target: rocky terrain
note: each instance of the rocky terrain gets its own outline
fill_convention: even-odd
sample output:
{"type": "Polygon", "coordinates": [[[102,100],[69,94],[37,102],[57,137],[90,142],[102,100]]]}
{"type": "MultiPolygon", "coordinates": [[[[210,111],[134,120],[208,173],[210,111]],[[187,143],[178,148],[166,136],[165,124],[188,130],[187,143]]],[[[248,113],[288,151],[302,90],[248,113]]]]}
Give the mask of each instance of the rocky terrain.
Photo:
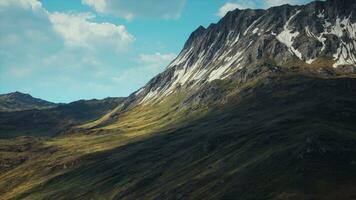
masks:
{"type": "Polygon", "coordinates": [[[264,10],[236,10],[230,12],[216,24],[212,24],[208,28],[200,27],[192,33],[178,57],[169,65],[165,71],[154,78],[144,87],[136,93],[137,99],[141,103],[154,99],[162,98],[180,89],[185,90],[199,88],[210,83],[215,80],[238,79],[245,82],[250,77],[255,77],[262,70],[261,65],[267,66],[271,71],[279,67],[290,68],[295,67],[312,69],[323,74],[333,74],[354,73],[356,64],[356,12],[355,14],[356,4],[354,0],[329,0],[325,2],[318,1],[302,6],[285,5],[264,10]]]}

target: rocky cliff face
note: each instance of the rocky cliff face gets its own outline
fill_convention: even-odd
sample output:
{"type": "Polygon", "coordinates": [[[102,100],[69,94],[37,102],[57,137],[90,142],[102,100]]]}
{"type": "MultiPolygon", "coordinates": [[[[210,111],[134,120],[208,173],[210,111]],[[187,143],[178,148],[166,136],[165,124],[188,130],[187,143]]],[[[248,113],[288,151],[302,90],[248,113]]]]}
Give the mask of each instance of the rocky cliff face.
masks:
{"type": "Polygon", "coordinates": [[[159,99],[171,94],[180,89],[188,90],[192,88],[200,88],[218,79],[241,78],[242,71],[244,78],[249,77],[251,73],[255,74],[265,70],[260,68],[266,66],[262,63],[269,63],[268,70],[276,70],[280,67],[300,66],[307,67],[327,67],[333,70],[340,70],[344,73],[354,73],[356,68],[356,0],[329,0],[324,2],[316,1],[307,5],[299,6],[284,5],[266,10],[237,10],[230,12],[216,24],[211,24],[208,28],[200,27],[192,33],[178,57],[169,65],[165,71],[152,79],[148,84],[132,96],[131,100],[143,104],[155,99],[159,99]]]}

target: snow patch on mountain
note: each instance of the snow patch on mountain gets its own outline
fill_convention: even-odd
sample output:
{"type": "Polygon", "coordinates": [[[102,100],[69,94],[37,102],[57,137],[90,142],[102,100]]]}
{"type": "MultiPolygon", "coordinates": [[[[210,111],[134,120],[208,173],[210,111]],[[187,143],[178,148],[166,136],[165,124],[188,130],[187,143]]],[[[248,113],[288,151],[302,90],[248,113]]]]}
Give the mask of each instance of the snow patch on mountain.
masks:
{"type": "Polygon", "coordinates": [[[333,59],[335,68],[345,65],[356,66],[356,24],[352,14],[346,14],[341,9],[333,10],[325,3],[318,11],[310,15],[310,9],[315,9],[313,4],[309,4],[313,7],[303,6],[283,6],[264,11],[260,10],[237,10],[223,18],[219,23],[211,25],[207,28],[199,28],[193,33],[176,59],[167,67],[167,71],[163,73],[160,76],[135,94],[140,97],[143,104],[153,99],[158,100],[177,91],[198,88],[212,81],[225,79],[237,74],[242,69],[246,68],[247,73],[259,71],[254,67],[259,67],[260,62],[265,58],[274,60],[277,65],[282,65],[295,57],[306,63],[311,64],[320,58],[333,59]]]}
{"type": "Polygon", "coordinates": [[[245,30],[244,35],[248,35],[247,34],[262,18],[263,20],[264,15],[261,16],[256,20],[245,30]]]}
{"type": "Polygon", "coordinates": [[[298,58],[302,60],[302,55],[298,50],[293,47],[294,39],[300,34],[298,31],[294,31],[289,27],[291,22],[301,11],[299,9],[295,14],[291,16],[285,24],[283,28],[283,31],[276,36],[278,37],[276,37],[279,41],[287,46],[290,52],[297,56],[298,58]]]}
{"type": "Polygon", "coordinates": [[[147,93],[146,95],[142,100],[140,103],[144,103],[148,101],[154,97],[155,97],[158,92],[159,91],[155,90],[153,91],[149,91],[148,95],[147,93]]]}
{"type": "Polygon", "coordinates": [[[342,19],[338,17],[337,16],[336,22],[334,26],[329,27],[330,33],[335,35],[339,37],[341,41],[341,43],[339,47],[334,55],[335,64],[333,65],[335,68],[339,66],[346,65],[352,65],[356,66],[356,23],[351,23],[350,16],[349,17],[345,17],[342,19]],[[344,36],[347,36],[348,40],[351,39],[351,41],[344,41],[344,36]]]}
{"type": "Polygon", "coordinates": [[[325,10],[323,10],[316,16],[321,19],[325,18],[325,10]]]}

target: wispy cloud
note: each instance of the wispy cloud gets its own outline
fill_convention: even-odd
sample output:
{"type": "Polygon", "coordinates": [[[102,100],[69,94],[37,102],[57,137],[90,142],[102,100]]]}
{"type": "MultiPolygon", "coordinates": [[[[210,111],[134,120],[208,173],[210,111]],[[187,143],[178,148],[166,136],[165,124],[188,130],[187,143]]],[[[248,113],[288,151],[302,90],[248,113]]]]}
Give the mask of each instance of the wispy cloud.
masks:
{"type": "Polygon", "coordinates": [[[215,14],[220,17],[224,17],[229,11],[232,11],[238,8],[239,9],[243,9],[247,8],[243,5],[241,5],[237,3],[228,2],[223,5],[223,6],[219,8],[218,12],[215,14]]]}
{"type": "Polygon", "coordinates": [[[117,74],[111,79],[118,85],[119,85],[126,84],[127,86],[131,91],[138,89],[133,85],[138,85],[142,86],[149,81],[149,79],[153,77],[164,70],[167,65],[177,56],[173,53],[161,53],[157,52],[152,54],[141,54],[137,59],[137,63],[136,67],[132,67],[125,71],[117,74]],[[131,83],[130,85],[125,83],[131,83]]]}
{"type": "Polygon", "coordinates": [[[23,88],[30,88],[30,93],[41,92],[54,95],[49,100],[57,98],[58,99],[74,100],[78,98],[91,96],[100,97],[108,96],[120,92],[113,81],[108,81],[111,74],[123,70],[119,65],[124,63],[130,47],[135,42],[135,37],[127,31],[126,26],[103,22],[96,22],[96,16],[91,13],[67,12],[50,12],[43,7],[39,0],[7,0],[0,3],[0,85],[4,88],[17,90],[23,88]],[[56,96],[55,90],[61,90],[61,95],[56,96]],[[75,89],[81,85],[80,93],[75,89]]]}
{"type": "Polygon", "coordinates": [[[65,40],[66,44],[71,47],[79,47],[91,49],[98,49],[98,47],[101,47],[120,50],[125,49],[133,42],[135,38],[126,30],[125,26],[121,25],[117,25],[108,23],[97,23],[90,21],[96,18],[92,13],[62,13],[56,12],[49,14],[49,18],[53,25],[55,31],[59,33],[65,40]]]}
{"type": "Polygon", "coordinates": [[[98,12],[104,14],[113,15],[124,18],[127,20],[132,20],[135,18],[165,19],[178,19],[184,7],[186,0],[171,0],[167,1],[157,0],[138,0],[134,1],[130,0],[119,0],[121,1],[113,0],[82,0],[82,3],[90,6],[94,8],[98,12]]]}
{"type": "Polygon", "coordinates": [[[177,55],[173,53],[161,54],[163,53],[156,52],[158,53],[150,54],[141,54],[139,57],[140,60],[143,64],[151,66],[164,67],[170,63],[177,55]]]}
{"type": "Polygon", "coordinates": [[[238,8],[241,9],[245,9],[249,8],[253,9],[258,8],[268,8],[273,6],[277,6],[285,4],[289,4],[294,5],[304,4],[313,1],[311,0],[248,0],[250,1],[242,0],[232,0],[225,3],[225,4],[221,6],[216,14],[217,16],[221,17],[225,16],[227,12],[234,10],[238,8]]]}
{"type": "Polygon", "coordinates": [[[265,4],[267,7],[278,6],[284,4],[289,4],[294,5],[306,3],[306,1],[304,0],[265,0],[265,4]]]}

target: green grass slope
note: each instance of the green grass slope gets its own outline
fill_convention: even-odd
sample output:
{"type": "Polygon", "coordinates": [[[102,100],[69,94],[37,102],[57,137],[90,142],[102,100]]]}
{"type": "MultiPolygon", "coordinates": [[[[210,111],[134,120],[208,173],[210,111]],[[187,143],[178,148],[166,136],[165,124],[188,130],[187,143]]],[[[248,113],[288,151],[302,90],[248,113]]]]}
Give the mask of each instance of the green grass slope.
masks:
{"type": "Polygon", "coordinates": [[[159,105],[150,105],[135,108],[120,116],[116,122],[104,127],[96,128],[80,134],[70,135],[46,140],[23,138],[12,139],[12,144],[3,140],[4,145],[0,151],[0,199],[170,199],[229,199],[250,200],[254,199],[297,200],[311,199],[326,200],[348,200],[356,199],[356,103],[356,79],[347,77],[331,78],[322,78],[297,75],[279,75],[266,77],[247,84],[239,91],[234,91],[223,102],[212,107],[199,116],[198,111],[186,110],[169,115],[178,105],[174,98],[159,105]]]}
{"type": "Polygon", "coordinates": [[[37,110],[31,110],[8,112],[0,112],[0,138],[9,138],[19,136],[54,136],[68,131],[76,125],[90,121],[95,120],[111,110],[123,102],[124,98],[108,98],[101,100],[83,100],[57,106],[53,108],[37,110]]]}

